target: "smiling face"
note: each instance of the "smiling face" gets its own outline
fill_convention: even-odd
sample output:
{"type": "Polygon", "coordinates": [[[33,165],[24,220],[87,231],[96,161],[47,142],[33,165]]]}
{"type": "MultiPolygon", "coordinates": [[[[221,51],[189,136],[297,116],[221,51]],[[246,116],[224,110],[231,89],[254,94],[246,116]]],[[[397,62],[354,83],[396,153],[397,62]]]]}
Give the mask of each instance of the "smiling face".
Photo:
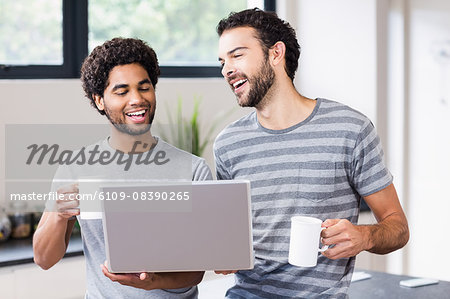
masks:
{"type": "Polygon", "coordinates": [[[240,27],[224,31],[221,36],[219,42],[219,60],[222,66],[222,74],[229,84],[237,99],[240,106],[245,107],[258,107],[265,96],[274,83],[275,78],[275,74],[268,60],[268,53],[264,51],[259,40],[256,37],[256,31],[250,27],[240,27]]]}
{"type": "Polygon", "coordinates": [[[99,110],[103,110],[110,121],[118,131],[131,135],[140,135],[148,132],[154,117],[156,105],[155,91],[147,72],[140,64],[135,63],[131,64],[116,66],[110,71],[106,88],[103,97],[95,96],[95,102],[99,110]]]}

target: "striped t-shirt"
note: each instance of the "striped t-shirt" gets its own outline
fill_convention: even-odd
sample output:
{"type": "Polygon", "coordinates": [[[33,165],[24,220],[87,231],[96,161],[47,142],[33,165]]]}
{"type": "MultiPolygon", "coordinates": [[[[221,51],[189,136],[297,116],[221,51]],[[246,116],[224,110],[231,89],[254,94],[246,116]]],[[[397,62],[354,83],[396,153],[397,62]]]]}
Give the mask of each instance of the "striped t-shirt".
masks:
{"type": "Polygon", "coordinates": [[[290,227],[290,218],[295,215],[313,216],[323,220],[336,218],[347,219],[353,223],[357,223],[361,198],[383,189],[392,183],[392,178],[383,161],[380,141],[370,120],[360,113],[340,103],[323,99],[317,99],[315,108],[307,119],[289,128],[281,130],[272,130],[262,127],[257,120],[257,114],[253,112],[228,126],[217,137],[214,147],[217,175],[218,179],[249,179],[251,183],[253,226],[253,241],[255,253],[255,266],[253,270],[239,271],[236,275],[236,284],[227,293],[227,298],[309,298],[313,297],[328,298],[346,298],[354,266],[355,257],[332,260],[319,254],[317,267],[307,268],[293,266],[288,263],[288,258],[290,227]]]}

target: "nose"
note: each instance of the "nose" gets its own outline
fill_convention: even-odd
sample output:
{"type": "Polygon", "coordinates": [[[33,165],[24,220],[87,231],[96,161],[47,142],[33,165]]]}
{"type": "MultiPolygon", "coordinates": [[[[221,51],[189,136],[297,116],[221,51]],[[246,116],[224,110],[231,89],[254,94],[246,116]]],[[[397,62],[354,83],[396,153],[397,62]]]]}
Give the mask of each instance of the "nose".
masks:
{"type": "Polygon", "coordinates": [[[229,77],[235,73],[235,68],[229,63],[224,63],[223,67],[221,72],[224,78],[228,78],[229,77]]]}
{"type": "Polygon", "coordinates": [[[130,106],[134,106],[139,105],[145,100],[141,93],[140,94],[139,90],[136,90],[132,89],[134,90],[130,90],[129,96],[130,94],[129,100],[129,104],[130,106]]]}

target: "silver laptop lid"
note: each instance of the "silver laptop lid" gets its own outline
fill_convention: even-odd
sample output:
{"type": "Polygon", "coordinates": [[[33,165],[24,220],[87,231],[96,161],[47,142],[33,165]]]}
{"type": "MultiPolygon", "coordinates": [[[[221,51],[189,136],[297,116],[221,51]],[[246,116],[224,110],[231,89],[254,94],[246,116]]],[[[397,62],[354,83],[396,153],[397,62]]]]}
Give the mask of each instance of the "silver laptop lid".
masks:
{"type": "Polygon", "coordinates": [[[221,270],[236,270],[253,268],[252,222],[251,218],[250,181],[199,181],[193,182],[154,183],[145,185],[123,186],[102,186],[101,191],[105,194],[109,193],[109,200],[102,200],[103,214],[103,224],[107,259],[110,271],[116,273],[221,270]]]}

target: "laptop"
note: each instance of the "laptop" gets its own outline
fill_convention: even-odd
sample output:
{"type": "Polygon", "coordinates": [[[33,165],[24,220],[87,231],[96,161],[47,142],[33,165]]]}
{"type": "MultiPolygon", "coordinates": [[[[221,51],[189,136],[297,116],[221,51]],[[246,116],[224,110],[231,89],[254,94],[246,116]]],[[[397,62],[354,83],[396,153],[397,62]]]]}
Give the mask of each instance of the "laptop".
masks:
{"type": "Polygon", "coordinates": [[[249,181],[225,181],[162,182],[117,186],[108,185],[100,188],[103,194],[108,194],[101,203],[106,253],[109,271],[114,273],[225,270],[237,270],[252,269],[254,262],[252,235],[252,223],[249,181]]]}

